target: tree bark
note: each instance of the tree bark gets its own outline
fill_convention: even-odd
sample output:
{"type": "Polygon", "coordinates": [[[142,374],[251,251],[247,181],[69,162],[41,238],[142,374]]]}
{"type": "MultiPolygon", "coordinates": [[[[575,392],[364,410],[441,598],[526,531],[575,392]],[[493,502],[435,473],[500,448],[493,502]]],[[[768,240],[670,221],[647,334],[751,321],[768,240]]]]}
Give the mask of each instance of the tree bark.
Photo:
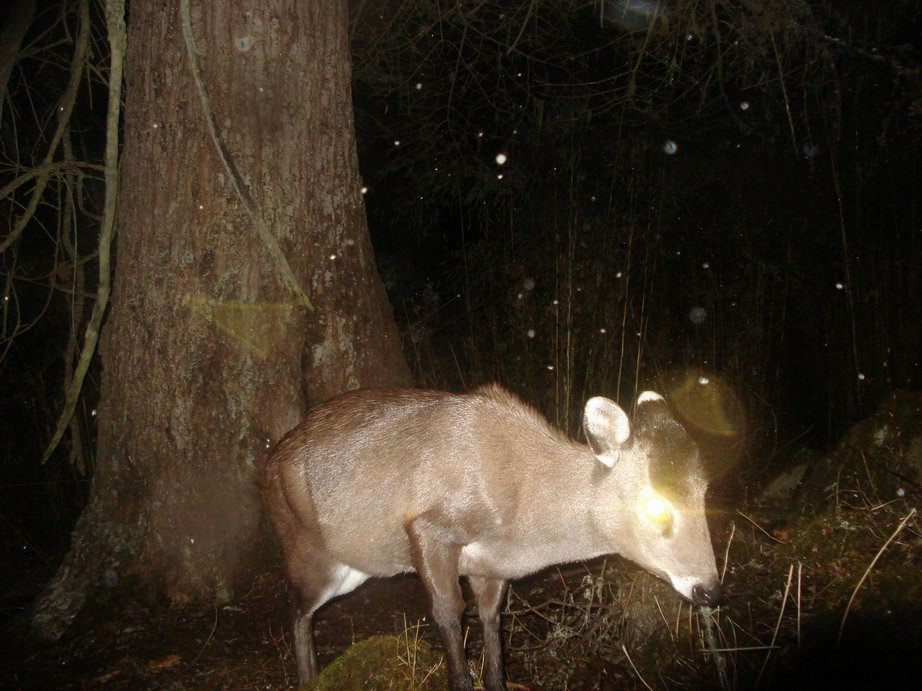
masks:
{"type": "Polygon", "coordinates": [[[100,345],[103,365],[96,464],[90,501],[75,529],[69,554],[39,601],[32,626],[42,638],[59,638],[96,587],[112,587],[130,578],[174,603],[227,600],[256,571],[263,530],[254,467],[279,437],[297,423],[306,406],[348,388],[408,383],[409,377],[392,314],[376,272],[361,199],[351,103],[347,5],[343,0],[235,0],[218,3],[193,3],[190,16],[203,83],[226,156],[243,181],[242,193],[236,192],[208,128],[186,50],[178,1],[131,3],[126,68],[125,134],[120,177],[117,260],[111,310],[100,345]],[[312,308],[293,298],[281,267],[247,211],[248,197],[259,222],[265,223],[312,308]]]}

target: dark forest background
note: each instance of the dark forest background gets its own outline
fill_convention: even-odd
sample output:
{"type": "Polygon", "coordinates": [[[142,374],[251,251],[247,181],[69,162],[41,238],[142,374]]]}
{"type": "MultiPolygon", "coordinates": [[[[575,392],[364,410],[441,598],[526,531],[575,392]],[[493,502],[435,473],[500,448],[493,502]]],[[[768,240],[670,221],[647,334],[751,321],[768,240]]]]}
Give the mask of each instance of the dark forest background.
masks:
{"type": "Polygon", "coordinates": [[[419,375],[424,381],[457,385],[496,378],[526,392],[563,425],[584,396],[602,390],[621,396],[674,371],[700,367],[729,379],[747,402],[755,428],[771,427],[772,443],[796,437],[826,445],[894,388],[919,386],[920,221],[917,203],[920,114],[918,50],[919,3],[652,3],[623,1],[599,3],[485,3],[448,10],[423,2],[356,14],[354,54],[357,119],[369,217],[382,270],[419,375]]]}
{"type": "MultiPolygon", "coordinates": [[[[922,221],[917,203],[922,115],[919,2],[590,1],[440,3],[421,1],[353,4],[352,29],[356,123],[368,216],[378,264],[404,337],[404,351],[420,384],[460,389],[494,379],[517,391],[572,433],[585,397],[606,393],[628,404],[636,392],[690,371],[705,371],[734,389],[746,412],[751,444],[740,482],[757,479],[784,464],[793,445],[828,446],[895,388],[920,388],[922,221]]],[[[91,368],[70,432],[46,464],[39,463],[56,426],[94,290],[105,130],[107,48],[100,8],[94,5],[88,66],[74,74],[71,65],[76,3],[41,4],[7,78],[0,120],[0,454],[0,511],[4,580],[21,571],[50,572],[85,499],[93,464],[98,362],[91,368]],[[80,81],[72,104],[60,100],[74,78],[80,81]]]]}

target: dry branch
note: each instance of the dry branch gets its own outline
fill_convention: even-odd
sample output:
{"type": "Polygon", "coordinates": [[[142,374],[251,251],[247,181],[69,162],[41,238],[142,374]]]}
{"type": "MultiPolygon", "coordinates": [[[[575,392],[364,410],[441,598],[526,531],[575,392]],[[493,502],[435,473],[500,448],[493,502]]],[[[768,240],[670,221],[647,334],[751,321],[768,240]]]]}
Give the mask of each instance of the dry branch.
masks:
{"type": "MultiPolygon", "coordinates": [[[[43,454],[42,463],[46,462],[57,446],[70,423],[99,338],[99,332],[108,302],[111,284],[111,247],[115,231],[115,215],[118,187],[118,174],[119,128],[123,60],[126,46],[126,32],[124,14],[124,0],[107,0],[105,9],[111,52],[108,109],[106,127],[105,174],[105,200],[98,247],[99,277],[96,297],[91,315],[85,331],[83,348],[70,385],[67,389],[64,408],[58,420],[54,434],[43,454]]],[[[88,15],[82,25],[88,35],[88,15]]],[[[87,2],[81,3],[85,10],[87,2]]]]}

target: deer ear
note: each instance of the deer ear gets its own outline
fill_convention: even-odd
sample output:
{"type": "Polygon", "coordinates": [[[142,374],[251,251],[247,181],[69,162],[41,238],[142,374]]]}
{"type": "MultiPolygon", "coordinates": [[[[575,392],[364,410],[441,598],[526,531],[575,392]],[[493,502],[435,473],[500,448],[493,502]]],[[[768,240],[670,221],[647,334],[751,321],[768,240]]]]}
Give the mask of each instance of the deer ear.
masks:
{"type": "Polygon", "coordinates": [[[594,397],[587,402],[584,410],[583,421],[583,427],[590,449],[599,461],[609,468],[613,466],[618,459],[622,445],[627,441],[630,435],[630,425],[627,415],[619,406],[609,399],[602,397],[594,397]]]}
{"type": "Polygon", "coordinates": [[[664,401],[665,399],[659,394],[653,391],[647,390],[640,394],[637,400],[637,404],[640,405],[644,403],[659,401],[664,401]]]}

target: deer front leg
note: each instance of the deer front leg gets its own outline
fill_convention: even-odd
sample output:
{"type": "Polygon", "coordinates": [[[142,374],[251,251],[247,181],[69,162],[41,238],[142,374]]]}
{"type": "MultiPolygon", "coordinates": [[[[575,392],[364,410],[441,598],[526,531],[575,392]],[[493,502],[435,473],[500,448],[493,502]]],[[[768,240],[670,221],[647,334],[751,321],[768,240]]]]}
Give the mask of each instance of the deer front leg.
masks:
{"type": "Polygon", "coordinates": [[[440,634],[447,657],[450,688],[454,691],[472,691],[473,687],[464,652],[460,619],[464,609],[464,602],[459,583],[458,564],[460,546],[452,540],[448,530],[439,525],[431,516],[422,513],[405,526],[411,543],[414,565],[429,595],[432,615],[440,634]]]}

